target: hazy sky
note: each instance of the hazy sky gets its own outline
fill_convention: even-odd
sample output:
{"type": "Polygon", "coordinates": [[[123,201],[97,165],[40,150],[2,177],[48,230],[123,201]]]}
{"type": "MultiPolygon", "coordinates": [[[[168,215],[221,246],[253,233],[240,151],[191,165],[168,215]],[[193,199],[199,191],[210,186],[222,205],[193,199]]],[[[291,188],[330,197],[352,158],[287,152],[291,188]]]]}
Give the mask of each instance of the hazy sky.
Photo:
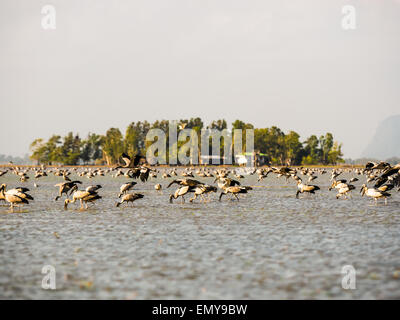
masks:
{"type": "Polygon", "coordinates": [[[47,138],[54,133],[63,135],[70,131],[78,132],[85,137],[88,132],[104,133],[110,127],[119,127],[123,133],[130,122],[139,120],[178,119],[199,116],[207,122],[224,117],[229,123],[238,118],[259,127],[276,125],[284,130],[295,130],[305,139],[309,134],[331,132],[341,142],[346,157],[358,157],[368,143],[379,123],[388,116],[400,113],[400,0],[385,0],[336,1],[332,0],[283,1],[249,0],[151,0],[147,1],[71,0],[44,1],[32,0],[0,0],[0,154],[22,155],[28,152],[29,144],[37,137],[47,138]],[[56,30],[43,30],[41,8],[48,3],[56,8],[56,30]],[[356,30],[342,30],[342,5],[353,5],[356,9],[356,30]]]}

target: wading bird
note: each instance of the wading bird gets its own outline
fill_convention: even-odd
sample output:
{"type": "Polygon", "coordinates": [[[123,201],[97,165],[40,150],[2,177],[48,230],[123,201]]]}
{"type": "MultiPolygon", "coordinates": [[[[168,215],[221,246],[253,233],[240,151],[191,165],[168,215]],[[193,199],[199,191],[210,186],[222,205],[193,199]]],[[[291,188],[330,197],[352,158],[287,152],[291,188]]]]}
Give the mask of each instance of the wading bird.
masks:
{"type": "Polygon", "coordinates": [[[169,183],[167,187],[168,188],[173,184],[178,184],[182,186],[187,186],[194,187],[202,184],[201,182],[193,179],[176,179],[169,183]]]}
{"type": "Polygon", "coordinates": [[[130,202],[132,202],[132,204],[135,200],[140,199],[144,197],[144,195],[139,193],[128,193],[130,194],[125,194],[122,198],[120,202],[116,203],[116,207],[118,207],[124,202],[128,204],[130,202]]]}
{"type": "Polygon", "coordinates": [[[374,199],[375,201],[375,205],[377,205],[377,200],[381,198],[384,198],[385,200],[385,204],[387,204],[387,197],[388,197],[392,196],[388,193],[384,191],[381,191],[377,189],[373,188],[369,188],[364,184],[363,184],[360,191],[361,195],[362,196],[367,195],[365,196],[370,197],[374,199]]]}
{"type": "Polygon", "coordinates": [[[81,184],[83,182],[79,181],[69,181],[71,182],[67,182],[59,183],[53,186],[60,188],[59,189],[59,194],[60,195],[56,196],[55,201],[56,201],[63,196],[61,195],[64,194],[68,197],[68,191],[71,195],[72,192],[77,190],[78,188],[77,184],[81,184]]]}
{"type": "Polygon", "coordinates": [[[303,184],[300,178],[298,181],[297,179],[297,189],[298,189],[296,193],[296,198],[298,198],[300,193],[306,193],[304,192],[311,194],[315,194],[315,191],[320,189],[319,187],[315,185],[311,185],[303,184]]]}
{"type": "Polygon", "coordinates": [[[18,206],[24,204],[29,204],[29,200],[34,200],[34,198],[30,195],[26,193],[29,189],[21,187],[15,188],[8,191],[6,191],[6,186],[7,185],[3,184],[0,187],[0,198],[5,200],[6,202],[10,203],[10,209],[13,210],[14,206],[18,206]]]}
{"type": "MultiPolygon", "coordinates": [[[[338,194],[336,196],[337,200],[338,199],[343,196],[344,196],[346,200],[347,198],[348,193],[355,189],[355,186],[350,184],[343,184],[345,185],[340,188],[339,187],[338,194]]],[[[351,198],[351,193],[350,196],[351,198]]]]}
{"type": "Polygon", "coordinates": [[[133,181],[126,183],[121,186],[120,189],[120,193],[118,194],[118,198],[119,198],[123,195],[125,194],[134,187],[137,183],[133,181]]]}
{"type": "Polygon", "coordinates": [[[191,202],[192,202],[200,195],[204,202],[206,201],[206,197],[205,199],[204,194],[208,194],[212,192],[217,192],[217,187],[213,186],[206,185],[203,185],[195,187],[194,192],[194,197],[189,200],[191,202]]]}
{"type": "Polygon", "coordinates": [[[92,186],[88,186],[85,190],[89,192],[94,192],[103,187],[100,185],[90,185],[92,186]]]}
{"type": "Polygon", "coordinates": [[[69,203],[75,203],[77,199],[78,200],[79,200],[81,205],[80,209],[84,209],[83,205],[85,204],[87,210],[88,206],[87,205],[88,202],[94,202],[97,200],[103,198],[95,192],[96,191],[91,192],[84,190],[79,190],[74,192],[72,196],[72,200],[68,199],[65,200],[64,205],[64,209],[67,209],[69,203]]]}
{"type": "Polygon", "coordinates": [[[196,187],[195,186],[191,186],[185,185],[187,186],[183,186],[177,189],[174,194],[171,194],[169,198],[170,203],[174,202],[173,201],[173,199],[178,199],[176,198],[181,197],[181,203],[185,202],[184,195],[185,195],[189,192],[194,192],[194,191],[196,187]]]}
{"type": "Polygon", "coordinates": [[[221,201],[222,196],[227,194],[231,194],[231,199],[233,199],[233,195],[239,202],[239,196],[238,198],[237,194],[242,193],[248,193],[247,188],[243,187],[235,186],[223,186],[222,189],[223,190],[220,195],[219,197],[219,201],[221,201]]]}

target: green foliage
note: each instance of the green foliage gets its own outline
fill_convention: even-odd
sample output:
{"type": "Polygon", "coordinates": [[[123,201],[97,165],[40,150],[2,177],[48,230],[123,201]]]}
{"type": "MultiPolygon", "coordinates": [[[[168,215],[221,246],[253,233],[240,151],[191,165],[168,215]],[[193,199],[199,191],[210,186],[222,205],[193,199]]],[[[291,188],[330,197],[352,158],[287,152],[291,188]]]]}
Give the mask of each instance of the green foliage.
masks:
{"type": "Polygon", "coordinates": [[[102,146],[104,142],[104,136],[98,135],[94,133],[92,135],[90,132],[86,140],[82,141],[81,160],[82,160],[84,164],[89,164],[88,163],[93,161],[95,162],[99,160],[103,157],[102,146]]]}
{"type": "Polygon", "coordinates": [[[105,157],[107,164],[109,165],[117,162],[124,149],[123,137],[119,129],[115,128],[110,128],[106,133],[104,140],[103,147],[103,153],[105,157]]]}
{"type": "MultiPolygon", "coordinates": [[[[167,120],[160,120],[151,124],[146,121],[132,122],[126,129],[124,137],[118,128],[110,128],[104,136],[93,133],[89,133],[88,137],[84,140],[70,132],[64,137],[53,135],[47,142],[42,139],[35,139],[30,146],[31,154],[30,158],[38,163],[49,164],[55,163],[69,165],[96,163],[97,164],[105,163],[109,165],[118,163],[120,155],[124,152],[131,156],[136,154],[144,156],[151,142],[146,142],[146,135],[151,128],[157,128],[164,131],[167,139],[167,161],[169,157],[169,127],[171,122],[167,120]]],[[[236,119],[232,124],[232,129],[254,129],[254,151],[264,154],[268,162],[274,165],[296,165],[335,164],[343,161],[341,149],[342,145],[335,141],[331,132],[319,137],[312,135],[305,141],[301,143],[299,134],[291,130],[286,134],[279,128],[275,126],[268,128],[256,128],[251,124],[236,119]]],[[[194,129],[198,135],[199,151],[201,140],[201,131],[204,127],[203,121],[198,118],[183,119],[176,121],[178,134],[183,129],[194,129]]],[[[206,128],[220,130],[227,129],[227,122],[223,118],[210,123],[206,128]]],[[[246,133],[242,131],[242,151],[246,151],[246,133]]],[[[224,156],[224,138],[220,139],[220,155],[224,156]]],[[[177,141],[178,149],[188,141],[177,141]]],[[[212,143],[210,137],[210,155],[212,148],[212,143]]]]}

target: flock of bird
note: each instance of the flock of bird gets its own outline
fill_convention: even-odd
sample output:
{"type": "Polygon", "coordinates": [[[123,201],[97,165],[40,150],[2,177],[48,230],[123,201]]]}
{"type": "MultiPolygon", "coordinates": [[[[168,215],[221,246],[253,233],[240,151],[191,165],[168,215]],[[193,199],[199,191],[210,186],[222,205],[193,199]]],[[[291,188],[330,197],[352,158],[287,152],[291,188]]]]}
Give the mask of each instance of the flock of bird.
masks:
{"type": "MultiPolygon", "coordinates": [[[[35,181],[50,174],[62,177],[64,181],[55,185],[59,190],[54,200],[57,201],[65,195],[64,208],[67,209],[70,203],[80,202],[80,209],[88,209],[88,203],[92,203],[103,197],[97,193],[103,187],[99,185],[91,185],[83,189],[78,189],[83,181],[70,179],[71,174],[90,179],[94,177],[110,175],[114,177],[123,176],[131,180],[121,186],[118,195],[117,207],[126,204],[131,203],[144,197],[141,193],[131,192],[137,183],[134,179],[138,179],[144,183],[153,178],[157,178],[159,174],[164,178],[174,178],[166,187],[167,189],[175,184],[179,187],[169,197],[170,203],[181,197],[181,203],[185,202],[185,196],[190,193],[194,195],[188,201],[193,202],[199,197],[205,202],[210,200],[209,195],[217,192],[220,188],[219,202],[225,194],[232,200],[239,200],[239,194],[247,194],[254,187],[248,186],[243,186],[239,180],[243,179],[245,175],[258,175],[258,181],[261,181],[271,174],[287,179],[292,179],[297,186],[296,199],[301,194],[313,194],[322,188],[310,182],[317,180],[318,176],[330,173],[331,186],[328,190],[337,190],[336,198],[348,199],[351,195],[352,190],[356,189],[355,183],[364,177],[366,181],[361,187],[360,192],[362,196],[371,197],[377,205],[378,199],[383,199],[387,204],[387,198],[391,196],[390,191],[395,188],[400,192],[400,164],[393,166],[385,162],[376,163],[370,162],[363,168],[336,168],[332,169],[318,168],[293,168],[289,167],[241,168],[243,175],[236,169],[200,167],[196,168],[187,168],[179,172],[176,168],[160,169],[151,168],[145,164],[140,164],[141,158],[137,156],[132,158],[123,153],[121,157],[124,164],[111,168],[85,168],[81,170],[76,167],[70,168],[57,167],[53,168],[40,167],[30,168],[21,168],[16,166],[9,170],[0,170],[0,178],[8,173],[15,174],[23,183],[29,180],[29,172],[33,171],[35,181]],[[209,185],[194,178],[203,178],[207,177],[213,178],[217,186],[209,185]],[[344,179],[339,179],[342,173],[349,173],[355,176],[348,181],[344,179]],[[369,183],[373,183],[373,187],[367,187],[369,183]]],[[[29,189],[25,187],[17,187],[7,190],[7,185],[3,183],[0,187],[0,200],[9,203],[11,211],[16,206],[27,204],[34,199],[29,193],[29,189]]],[[[153,187],[157,191],[162,191],[162,185],[158,183],[153,187]]],[[[33,187],[40,187],[35,182],[33,187]]]]}

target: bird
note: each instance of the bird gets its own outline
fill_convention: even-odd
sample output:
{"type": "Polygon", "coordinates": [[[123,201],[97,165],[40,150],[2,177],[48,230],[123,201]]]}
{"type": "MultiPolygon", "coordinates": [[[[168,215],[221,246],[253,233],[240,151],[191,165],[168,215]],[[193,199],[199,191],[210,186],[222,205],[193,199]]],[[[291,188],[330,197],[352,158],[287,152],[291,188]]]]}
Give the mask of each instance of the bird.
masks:
{"type": "Polygon", "coordinates": [[[376,182],[374,186],[375,188],[379,187],[389,180],[389,177],[393,176],[397,174],[400,174],[400,163],[392,167],[389,163],[385,168],[381,175],[378,178],[377,176],[376,182]]]}
{"type": "Polygon", "coordinates": [[[346,179],[342,179],[340,180],[333,180],[330,189],[329,187],[329,191],[333,189],[334,188],[339,189],[346,186],[347,184],[346,185],[347,180],[346,179]]]}
{"type": "Polygon", "coordinates": [[[90,185],[92,186],[88,186],[85,190],[89,192],[94,192],[103,187],[100,185],[90,185]]]}
{"type": "Polygon", "coordinates": [[[239,196],[238,198],[237,194],[242,193],[248,193],[247,189],[245,187],[235,186],[225,186],[225,184],[222,188],[223,191],[221,193],[219,197],[219,201],[221,201],[222,196],[225,194],[232,194],[231,199],[233,199],[233,195],[239,202],[239,196]]]}
{"type": "Polygon", "coordinates": [[[377,163],[373,162],[367,162],[365,166],[365,169],[369,170],[380,169],[385,169],[389,167],[391,167],[389,163],[381,161],[382,162],[377,163]]]}
{"type": "Polygon", "coordinates": [[[128,204],[128,202],[133,202],[138,199],[140,199],[144,197],[144,195],[139,193],[128,193],[130,194],[125,194],[121,199],[121,201],[116,203],[116,207],[118,207],[124,202],[128,204]]]}
{"type": "Polygon", "coordinates": [[[123,161],[126,164],[117,166],[113,169],[126,168],[134,168],[138,166],[142,157],[138,155],[134,155],[132,158],[128,155],[126,153],[122,153],[121,157],[123,161]]]}
{"type": "Polygon", "coordinates": [[[81,205],[80,210],[84,209],[84,202],[87,210],[88,206],[87,205],[88,202],[93,202],[97,200],[103,198],[95,192],[96,191],[91,192],[84,190],[78,190],[74,192],[72,196],[72,200],[67,198],[64,203],[64,209],[66,210],[69,203],[75,203],[77,199],[78,200],[79,200],[81,205]]]}
{"type": "Polygon", "coordinates": [[[140,172],[140,179],[142,182],[146,182],[148,180],[149,174],[151,170],[150,168],[146,167],[141,167],[140,172]]]}
{"type": "Polygon", "coordinates": [[[296,198],[298,198],[300,193],[305,193],[305,192],[310,194],[314,194],[316,190],[320,190],[320,187],[319,187],[315,185],[311,185],[303,184],[301,180],[301,179],[297,181],[297,189],[298,189],[296,194],[296,198]]]}
{"type": "Polygon", "coordinates": [[[343,184],[345,185],[340,188],[339,188],[337,196],[336,194],[336,199],[338,199],[343,196],[347,199],[347,194],[356,188],[354,187],[356,186],[349,184],[343,184]]]}
{"type": "Polygon", "coordinates": [[[195,188],[195,186],[192,186],[186,185],[177,189],[174,194],[171,194],[169,198],[170,203],[172,203],[174,198],[175,199],[176,199],[180,197],[182,198],[181,203],[185,202],[184,195],[185,195],[189,192],[194,192],[195,188]]]}
{"type": "Polygon", "coordinates": [[[310,175],[309,176],[308,182],[310,182],[318,178],[318,176],[310,175]]]}
{"type": "Polygon", "coordinates": [[[191,202],[192,202],[200,195],[204,202],[206,201],[204,194],[207,194],[211,192],[217,192],[217,188],[214,186],[205,185],[201,185],[194,188],[194,197],[188,200],[191,202]]]}
{"type": "Polygon", "coordinates": [[[7,185],[3,184],[0,187],[0,199],[4,199],[6,202],[10,203],[10,209],[13,210],[14,206],[18,206],[22,204],[29,204],[29,200],[34,200],[34,198],[30,195],[26,193],[29,189],[21,187],[15,188],[8,191],[6,191],[6,186],[7,185]]]}
{"type": "Polygon", "coordinates": [[[59,183],[53,186],[60,188],[59,189],[59,194],[60,195],[56,196],[55,201],[56,201],[60,198],[61,198],[64,193],[68,196],[68,191],[71,195],[72,192],[77,190],[78,187],[77,184],[81,184],[83,182],[79,181],[71,181],[67,182],[59,183]]]}
{"type": "Polygon", "coordinates": [[[167,179],[165,178],[170,178],[171,176],[171,175],[165,172],[162,174],[162,178],[167,179]]]}
{"type": "Polygon", "coordinates": [[[203,184],[200,181],[192,179],[188,179],[184,178],[186,179],[178,179],[174,180],[168,184],[167,188],[174,184],[178,184],[182,186],[187,186],[194,187],[203,184]]]}
{"type": "Polygon", "coordinates": [[[389,197],[392,195],[388,193],[387,192],[378,190],[374,188],[369,188],[365,185],[367,184],[363,184],[360,190],[361,196],[363,196],[365,195],[374,199],[375,201],[375,205],[377,205],[377,200],[380,198],[384,198],[385,200],[385,204],[387,204],[387,197],[389,197]]]}
{"type": "Polygon", "coordinates": [[[149,177],[153,178],[157,178],[157,172],[153,171],[152,170],[149,174],[149,177]]]}
{"type": "Polygon", "coordinates": [[[231,179],[232,178],[222,178],[218,176],[218,177],[215,178],[214,183],[217,182],[219,188],[223,189],[224,186],[228,187],[233,186],[239,186],[242,184],[239,181],[231,179]]]}
{"type": "Polygon", "coordinates": [[[118,198],[119,198],[126,193],[131,189],[137,184],[135,181],[131,181],[131,182],[126,183],[121,186],[120,189],[120,193],[118,194],[118,198]]]}
{"type": "Polygon", "coordinates": [[[155,190],[160,191],[162,188],[161,184],[157,184],[154,186],[155,190]]]}

